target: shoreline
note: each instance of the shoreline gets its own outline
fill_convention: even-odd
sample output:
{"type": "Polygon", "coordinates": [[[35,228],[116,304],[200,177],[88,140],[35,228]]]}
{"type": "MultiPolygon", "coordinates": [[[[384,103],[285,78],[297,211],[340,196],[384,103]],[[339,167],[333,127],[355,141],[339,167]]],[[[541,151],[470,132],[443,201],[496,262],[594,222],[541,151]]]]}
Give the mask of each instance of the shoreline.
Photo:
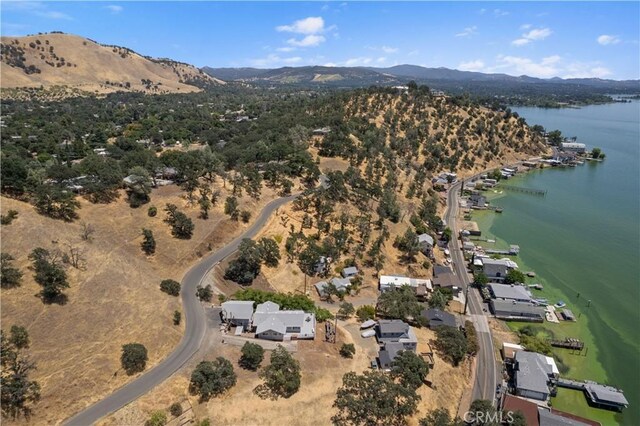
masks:
{"type": "MultiPolygon", "coordinates": [[[[563,321],[559,324],[546,322],[534,325],[539,334],[561,339],[569,337],[578,338],[585,343],[585,350],[579,356],[565,349],[553,348],[552,352],[561,367],[561,375],[568,378],[593,380],[619,387],[612,383],[603,361],[599,355],[603,345],[598,346],[595,334],[591,329],[590,324],[597,316],[594,311],[590,311],[586,300],[567,293],[553,284],[554,278],[552,273],[545,272],[541,274],[530,266],[520,253],[517,257],[509,256],[516,261],[522,271],[536,271],[535,278],[527,277],[526,284],[541,283],[544,287],[543,291],[531,289],[534,297],[541,297],[549,299],[549,303],[553,304],[560,300],[566,301],[568,308],[572,310],[578,319],[575,323],[563,321]]],[[[605,425],[622,423],[618,413],[590,407],[581,392],[561,389],[556,397],[552,398],[551,403],[555,408],[581,415],[598,421],[605,425]]],[[[481,242],[482,247],[501,249],[508,248],[510,244],[519,244],[519,241],[506,241],[499,235],[492,233],[497,214],[489,210],[471,210],[471,221],[476,223],[481,231],[484,239],[494,239],[495,243],[481,242]]],[[[499,186],[482,192],[495,207],[495,202],[507,196],[507,190],[500,190],[499,186]]],[[[550,167],[546,165],[520,172],[512,179],[517,187],[531,172],[541,172],[550,167]]],[[[502,321],[514,332],[531,323],[522,322],[502,321]]],[[[526,242],[523,248],[526,254],[526,242]]]]}

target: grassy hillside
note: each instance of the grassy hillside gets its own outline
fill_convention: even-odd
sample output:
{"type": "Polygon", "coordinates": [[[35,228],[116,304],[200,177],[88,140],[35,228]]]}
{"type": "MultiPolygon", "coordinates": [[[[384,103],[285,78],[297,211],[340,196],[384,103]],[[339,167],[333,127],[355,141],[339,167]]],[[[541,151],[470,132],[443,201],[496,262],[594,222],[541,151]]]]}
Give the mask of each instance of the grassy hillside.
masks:
{"type": "Polygon", "coordinates": [[[2,37],[2,89],[31,88],[40,88],[49,89],[57,86],[70,87],[86,93],[101,94],[117,91],[137,91],[147,93],[187,93],[201,90],[198,86],[209,84],[222,84],[223,82],[208,75],[193,66],[169,60],[158,60],[142,56],[124,47],[108,46],[74,35],[54,33],[22,37],[2,37]]]}

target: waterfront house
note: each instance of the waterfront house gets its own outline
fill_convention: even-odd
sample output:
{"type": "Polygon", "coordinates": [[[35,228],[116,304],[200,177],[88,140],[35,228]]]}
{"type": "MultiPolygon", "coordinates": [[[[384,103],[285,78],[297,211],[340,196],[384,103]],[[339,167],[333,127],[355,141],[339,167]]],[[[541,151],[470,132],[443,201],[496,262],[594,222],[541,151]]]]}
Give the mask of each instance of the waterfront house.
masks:
{"type": "Polygon", "coordinates": [[[481,209],[486,208],[487,203],[486,201],[486,197],[480,194],[474,193],[476,194],[472,194],[469,198],[469,203],[470,203],[472,207],[479,208],[481,209]]]}
{"type": "Polygon", "coordinates": [[[516,395],[532,399],[543,401],[547,401],[550,397],[556,381],[559,375],[559,371],[553,358],[534,352],[520,351],[515,353],[514,374],[514,379],[516,395]]]}
{"type": "Polygon", "coordinates": [[[497,284],[493,283],[488,285],[491,293],[492,297],[496,299],[500,299],[510,301],[527,302],[531,302],[532,298],[531,292],[525,287],[520,285],[512,284],[497,284]]]}
{"type": "Polygon", "coordinates": [[[564,142],[560,144],[560,146],[561,150],[567,152],[572,152],[580,154],[584,154],[586,151],[586,145],[582,143],[568,142],[564,142]]]}
{"type": "Polygon", "coordinates": [[[524,349],[524,347],[520,345],[507,342],[503,342],[502,347],[502,351],[503,359],[508,360],[506,359],[513,360],[515,356],[515,354],[519,351],[525,350],[524,349]]]}
{"type": "Polygon", "coordinates": [[[600,426],[602,425],[598,422],[552,408],[541,406],[534,402],[529,400],[512,395],[505,394],[500,407],[503,413],[514,412],[521,412],[525,420],[526,426],[600,426]]]}
{"type": "Polygon", "coordinates": [[[622,409],[627,407],[629,403],[623,393],[618,389],[592,382],[586,382],[584,389],[586,395],[591,405],[601,408],[610,409],[618,411],[622,411],[622,409]]]}
{"type": "Polygon", "coordinates": [[[545,308],[529,303],[524,303],[511,300],[492,299],[490,302],[490,307],[491,311],[497,319],[508,320],[538,322],[544,322],[545,316],[545,308]]]}
{"type": "Polygon", "coordinates": [[[517,269],[518,265],[511,260],[506,258],[500,259],[494,259],[487,257],[479,257],[482,270],[488,278],[490,282],[497,282],[499,283],[504,281],[509,271],[513,269],[517,269]]]}

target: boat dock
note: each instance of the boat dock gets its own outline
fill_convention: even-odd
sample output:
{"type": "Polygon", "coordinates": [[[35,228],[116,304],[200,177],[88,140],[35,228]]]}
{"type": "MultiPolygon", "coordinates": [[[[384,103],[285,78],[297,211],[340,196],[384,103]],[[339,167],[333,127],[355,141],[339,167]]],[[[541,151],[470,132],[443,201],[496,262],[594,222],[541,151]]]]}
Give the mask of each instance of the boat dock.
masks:
{"type": "Polygon", "coordinates": [[[569,349],[581,351],[584,347],[584,343],[577,339],[568,338],[563,340],[550,340],[549,342],[551,346],[556,347],[569,349]]]}
{"type": "Polygon", "coordinates": [[[507,250],[488,249],[484,249],[485,253],[490,254],[511,255],[515,256],[519,254],[520,248],[518,245],[511,245],[509,249],[507,250]]]}
{"type": "Polygon", "coordinates": [[[511,185],[499,184],[499,187],[502,188],[509,190],[535,195],[545,196],[547,192],[547,190],[538,189],[534,188],[530,188],[514,186],[511,185]]]}
{"type": "Polygon", "coordinates": [[[576,390],[583,391],[590,405],[600,408],[618,411],[622,411],[629,404],[622,391],[614,387],[601,384],[590,380],[580,381],[562,378],[558,378],[556,382],[556,386],[576,390]]]}

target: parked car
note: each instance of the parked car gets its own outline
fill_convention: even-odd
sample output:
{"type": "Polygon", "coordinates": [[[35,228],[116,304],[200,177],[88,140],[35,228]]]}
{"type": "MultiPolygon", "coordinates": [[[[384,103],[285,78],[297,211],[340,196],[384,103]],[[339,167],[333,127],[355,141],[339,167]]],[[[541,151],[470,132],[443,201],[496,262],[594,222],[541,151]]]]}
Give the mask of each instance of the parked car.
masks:
{"type": "Polygon", "coordinates": [[[362,332],[361,335],[363,338],[367,338],[372,337],[376,335],[376,331],[372,329],[369,329],[362,332]]]}

